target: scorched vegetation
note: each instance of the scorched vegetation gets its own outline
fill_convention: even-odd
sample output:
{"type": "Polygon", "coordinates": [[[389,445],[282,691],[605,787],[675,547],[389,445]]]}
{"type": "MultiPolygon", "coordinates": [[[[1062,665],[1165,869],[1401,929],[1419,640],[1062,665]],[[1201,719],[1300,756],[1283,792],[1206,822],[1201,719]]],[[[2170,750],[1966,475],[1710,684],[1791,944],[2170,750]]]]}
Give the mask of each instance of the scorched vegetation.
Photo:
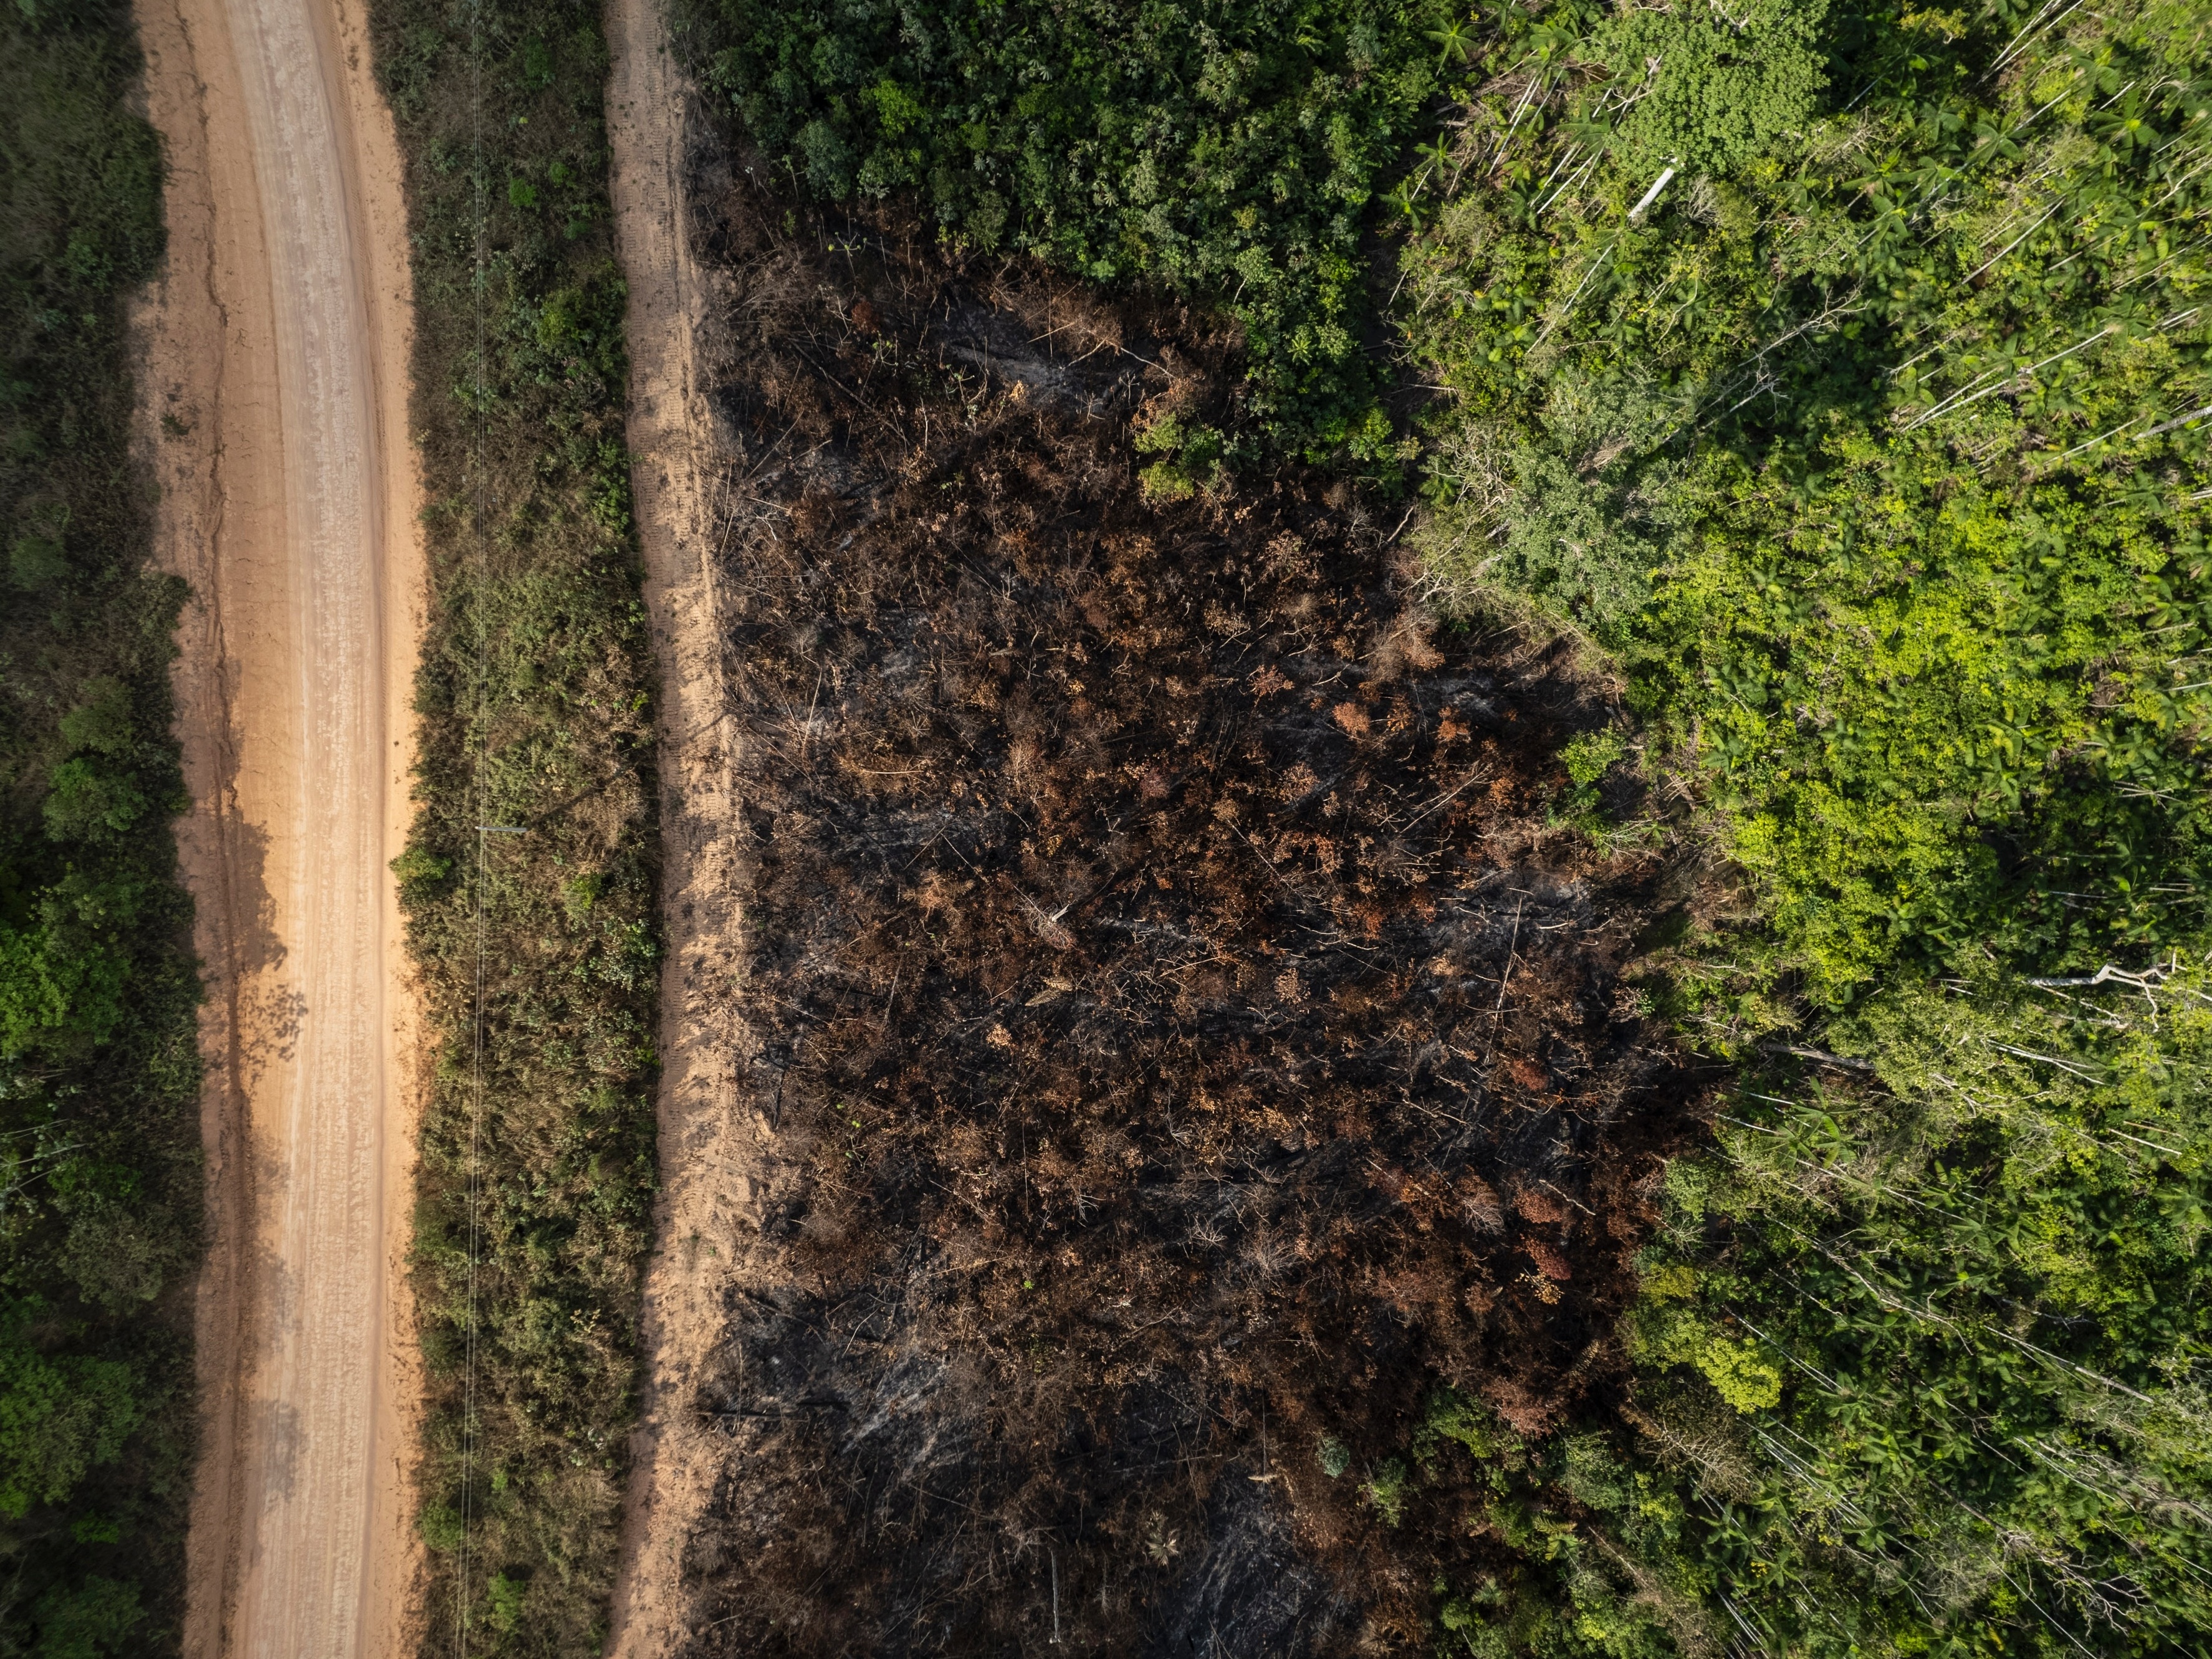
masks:
{"type": "MultiPolygon", "coordinates": [[[[1231,1651],[1340,1652],[1364,1625],[1419,1641],[1431,1569],[1367,1549],[1359,1492],[1398,1490],[1385,1450],[1447,1383],[1536,1437],[1611,1393],[1620,1373],[1608,1332],[1698,1078],[1644,1021],[1627,973],[1675,875],[1648,852],[1605,856],[1553,817],[1576,805],[1553,754],[1573,737],[1607,748],[1605,698],[1540,640],[1438,625],[1409,586],[1415,572],[1341,483],[1294,467],[1164,502],[1139,477],[1129,436],[1208,420],[1234,390],[1232,356],[1187,313],[1105,307],[1033,270],[945,263],[891,223],[795,222],[743,185],[709,204],[731,294],[718,397],[730,456],[717,550],[750,867],[742,891],[751,1097],[781,1160],[732,1284],[722,1376],[691,1401],[730,1441],[722,1486],[692,1547],[706,1652],[998,1652],[1051,1638],[1086,1652],[1179,1650],[1214,1626],[1231,1651]]],[[[1421,1546],[1469,1566],[1491,1556],[1437,1533],[1421,1546]]]]}

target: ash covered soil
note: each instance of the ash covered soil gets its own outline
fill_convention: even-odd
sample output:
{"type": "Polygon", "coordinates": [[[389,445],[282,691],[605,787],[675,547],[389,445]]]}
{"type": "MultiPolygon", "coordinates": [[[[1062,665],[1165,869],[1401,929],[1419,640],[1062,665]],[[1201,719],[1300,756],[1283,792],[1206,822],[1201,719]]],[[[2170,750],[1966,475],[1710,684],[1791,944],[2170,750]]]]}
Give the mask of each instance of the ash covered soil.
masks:
{"type": "Polygon", "coordinates": [[[1440,1388],[1457,1388],[1539,1437],[1623,1386],[1610,1337],[1666,1154],[1692,1132],[1705,1074],[1635,1014],[1636,955],[1696,884],[1653,854],[1604,857],[1546,817],[1567,785],[1557,751],[1610,711],[1562,647],[1435,618],[1389,538],[1404,510],[1295,466],[1162,504],[1139,489],[1132,428],[1235,416],[1236,347],[1198,315],[1137,301],[1115,306],[1018,264],[959,264],[897,224],[798,219],[731,170],[694,181],[694,243],[716,292],[708,335],[721,453],[715,560],[747,855],[727,924],[742,942],[743,1086],[769,1141],[754,1233],[727,1266],[725,1337],[693,1410],[727,1446],[714,1492],[685,1548],[694,1655],[952,1653],[1317,1654],[1425,1649],[1431,1584],[1482,1567],[1487,1546],[1449,1486],[1422,1486],[1391,1528],[1358,1491],[1440,1388]],[[1324,1438],[1342,1442],[1352,1467],[1331,1480],[1316,1460],[1324,1438]]]}

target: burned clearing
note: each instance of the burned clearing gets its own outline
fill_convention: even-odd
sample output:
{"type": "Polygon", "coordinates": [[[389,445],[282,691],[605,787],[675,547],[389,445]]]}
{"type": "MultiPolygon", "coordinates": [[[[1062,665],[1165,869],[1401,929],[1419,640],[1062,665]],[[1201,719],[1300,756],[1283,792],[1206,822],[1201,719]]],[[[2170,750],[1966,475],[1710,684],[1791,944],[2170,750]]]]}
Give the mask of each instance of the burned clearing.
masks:
{"type": "Polygon", "coordinates": [[[799,221],[738,175],[715,175],[694,194],[695,236],[716,278],[714,403],[726,462],[714,548],[749,866],[732,903],[751,1043],[743,1076],[774,1160],[728,1287],[717,1378],[687,1402],[727,1443],[719,1486],[686,1554],[697,1611],[691,1654],[999,1652],[1049,1640],[1086,1652],[1327,1653],[1417,1643],[1437,1566],[1487,1559],[1449,1491],[1423,1486],[1392,1531],[1361,1489],[1438,1388],[1458,1388],[1531,1437],[1620,1382],[1611,1338],[1665,1153],[1691,1131],[1705,1074],[1636,1014],[1635,945],[1683,883],[1655,856],[1604,856],[1546,816],[1565,787],[1557,750],[1609,712],[1562,648],[1436,623],[1394,559],[1389,529],[1345,482],[1289,468],[1172,501],[1148,499],[1132,463],[1132,427],[1233,420],[1234,344],[1187,313],[1102,301],[1018,265],[963,270],[896,225],[799,221]]]}

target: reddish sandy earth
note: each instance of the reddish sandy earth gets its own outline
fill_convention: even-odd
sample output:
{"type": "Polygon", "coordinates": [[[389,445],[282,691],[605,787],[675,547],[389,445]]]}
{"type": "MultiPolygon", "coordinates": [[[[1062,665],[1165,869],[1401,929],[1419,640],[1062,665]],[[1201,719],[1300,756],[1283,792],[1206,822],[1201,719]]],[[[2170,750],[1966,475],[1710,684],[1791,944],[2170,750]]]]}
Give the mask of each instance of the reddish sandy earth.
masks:
{"type": "Polygon", "coordinates": [[[210,994],[203,1020],[210,1249],[197,1309],[204,1436],[188,1548],[187,1655],[324,1659],[393,1653],[406,1644],[416,1559],[408,1523],[413,1376],[403,1273],[416,1053],[391,860],[404,841],[410,756],[409,696],[423,593],[416,477],[405,428],[408,301],[398,156],[391,121],[371,79],[360,0],[138,0],[150,106],[170,160],[168,267],[143,321],[164,562],[191,583],[176,678],[192,810],[179,838],[210,994]]]}
{"type": "Polygon", "coordinates": [[[672,1651],[690,1634],[692,1595],[684,1584],[683,1553],[722,1471],[722,1447],[691,1407],[723,1335],[727,1266],[754,1224],[768,1124],[738,1093],[736,1072],[751,1044],[733,988],[744,922],[732,903],[741,848],[713,541],[719,511],[708,480],[719,475],[699,370],[699,337],[714,298],[690,254],[685,185],[689,91],[672,61],[658,0],[617,0],[607,9],[611,192],[629,301],[625,327],[631,368],[627,424],[647,604],[660,675],[659,739],[667,965],[660,994],[659,1194],[644,1303],[645,1419],[636,1436],[608,1651],[616,1659],[653,1659],[672,1651]]]}

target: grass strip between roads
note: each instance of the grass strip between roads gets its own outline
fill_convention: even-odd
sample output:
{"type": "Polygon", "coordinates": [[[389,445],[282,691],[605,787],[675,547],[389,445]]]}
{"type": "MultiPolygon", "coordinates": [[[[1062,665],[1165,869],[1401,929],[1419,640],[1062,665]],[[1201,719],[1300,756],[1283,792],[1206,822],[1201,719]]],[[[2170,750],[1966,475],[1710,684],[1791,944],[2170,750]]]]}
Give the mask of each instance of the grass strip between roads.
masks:
{"type": "Polygon", "coordinates": [[[422,743],[415,832],[397,867],[436,1049],[422,1127],[414,1268],[428,1376],[422,1527],[432,1558],[428,1647],[484,1654],[596,1652],[615,1572],[625,1437],[635,1417],[639,1287],[653,1182],[652,1040],[658,942],[647,647],[623,438],[623,286],[615,264],[601,100],[607,62],[596,7],[378,0],[371,19],[380,75],[394,110],[407,171],[416,321],[414,418],[425,471],[432,601],[417,690],[422,743]]]}

